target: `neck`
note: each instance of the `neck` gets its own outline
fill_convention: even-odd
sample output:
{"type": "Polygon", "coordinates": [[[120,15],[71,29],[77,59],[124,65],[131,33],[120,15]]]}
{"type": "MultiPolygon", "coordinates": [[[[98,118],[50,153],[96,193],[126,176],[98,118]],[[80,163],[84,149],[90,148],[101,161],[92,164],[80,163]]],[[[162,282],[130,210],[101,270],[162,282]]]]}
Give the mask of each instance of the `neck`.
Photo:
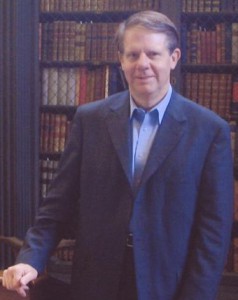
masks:
{"type": "Polygon", "coordinates": [[[145,95],[137,95],[131,94],[133,99],[137,106],[142,108],[146,110],[147,111],[151,110],[154,107],[163,100],[166,95],[168,91],[168,89],[165,90],[167,91],[164,91],[158,95],[154,96],[153,97],[147,94],[145,95]]]}

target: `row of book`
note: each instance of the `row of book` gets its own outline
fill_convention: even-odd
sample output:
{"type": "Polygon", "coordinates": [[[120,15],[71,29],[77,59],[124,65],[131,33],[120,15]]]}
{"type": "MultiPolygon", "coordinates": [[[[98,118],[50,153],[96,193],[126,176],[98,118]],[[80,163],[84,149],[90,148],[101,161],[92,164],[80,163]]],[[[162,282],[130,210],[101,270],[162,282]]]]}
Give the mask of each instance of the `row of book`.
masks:
{"type": "Polygon", "coordinates": [[[230,118],[230,106],[232,99],[233,87],[232,74],[222,73],[198,73],[188,72],[184,74],[183,94],[190,99],[214,111],[221,116],[225,118],[230,118]]]}
{"type": "Polygon", "coordinates": [[[182,28],[183,52],[182,63],[203,64],[238,64],[238,23],[234,22],[230,24],[224,23],[218,23],[213,26],[215,27],[211,29],[207,28],[203,25],[201,25],[197,22],[192,22],[188,28],[187,28],[185,23],[182,28]]]}
{"type": "Polygon", "coordinates": [[[39,57],[41,61],[46,61],[71,62],[84,61],[97,62],[106,61],[113,62],[118,61],[117,51],[114,39],[115,33],[119,23],[109,23],[103,22],[95,23],[91,22],[85,23],[73,21],[55,21],[53,22],[47,22],[39,24],[39,57]]]}
{"type": "Polygon", "coordinates": [[[60,153],[64,150],[66,141],[68,137],[70,129],[71,121],[69,120],[68,119],[66,114],[53,113],[47,112],[41,112],[40,119],[40,152],[43,153],[60,153]]]}
{"type": "Polygon", "coordinates": [[[236,0],[183,0],[182,3],[182,11],[185,12],[209,12],[207,13],[214,12],[224,12],[228,11],[232,12],[234,11],[238,11],[238,1],[236,0]]]}
{"type": "Polygon", "coordinates": [[[160,5],[160,0],[133,0],[129,1],[125,0],[41,0],[40,4],[40,8],[41,12],[69,12],[92,11],[120,11],[149,9],[153,9],[158,10],[160,5]]]}
{"type": "Polygon", "coordinates": [[[43,159],[43,158],[39,160],[39,165],[40,183],[40,195],[41,197],[45,197],[47,193],[50,183],[51,182],[58,167],[59,161],[59,159],[51,159],[47,158],[43,159]]]}
{"type": "Polygon", "coordinates": [[[42,100],[42,105],[62,105],[75,106],[106,97],[114,93],[124,90],[126,86],[122,72],[119,66],[115,65],[103,65],[101,66],[95,66],[91,68],[86,66],[76,67],[78,68],[42,68],[42,78],[41,80],[42,92],[41,98],[42,100]]]}

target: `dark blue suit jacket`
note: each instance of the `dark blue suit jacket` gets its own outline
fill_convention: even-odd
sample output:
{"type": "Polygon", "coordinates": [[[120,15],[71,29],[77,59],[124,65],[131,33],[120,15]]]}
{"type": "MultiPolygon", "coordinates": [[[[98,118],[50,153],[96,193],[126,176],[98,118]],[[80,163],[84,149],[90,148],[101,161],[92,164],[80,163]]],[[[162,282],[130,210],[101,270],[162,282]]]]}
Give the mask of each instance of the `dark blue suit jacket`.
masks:
{"type": "Polygon", "coordinates": [[[63,155],[57,175],[40,210],[34,227],[28,231],[25,245],[17,260],[31,264],[41,272],[48,257],[60,238],[61,227],[76,214],[78,223],[76,231],[76,244],[72,278],[72,288],[75,299],[90,300],[116,300],[125,245],[130,221],[132,225],[134,236],[135,263],[139,300],[214,300],[229,246],[232,217],[233,195],[233,171],[229,127],[227,123],[212,112],[190,101],[173,91],[171,99],[154,141],[143,175],[141,184],[137,191],[132,189],[131,170],[131,142],[129,116],[129,92],[123,92],[112,96],[105,100],[94,102],[78,108],[74,121],[69,141],[63,155]]]}

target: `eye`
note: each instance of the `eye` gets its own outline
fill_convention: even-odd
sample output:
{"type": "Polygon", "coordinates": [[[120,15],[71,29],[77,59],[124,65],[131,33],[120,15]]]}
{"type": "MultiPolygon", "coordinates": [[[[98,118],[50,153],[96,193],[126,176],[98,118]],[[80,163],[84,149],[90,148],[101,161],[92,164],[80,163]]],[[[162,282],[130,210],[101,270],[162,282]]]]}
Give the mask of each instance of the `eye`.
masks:
{"type": "Polygon", "coordinates": [[[126,54],[126,58],[130,60],[136,60],[139,56],[139,54],[135,52],[130,52],[126,54]]]}
{"type": "Polygon", "coordinates": [[[151,51],[147,53],[147,55],[150,59],[154,59],[160,56],[160,53],[159,52],[151,51]]]}

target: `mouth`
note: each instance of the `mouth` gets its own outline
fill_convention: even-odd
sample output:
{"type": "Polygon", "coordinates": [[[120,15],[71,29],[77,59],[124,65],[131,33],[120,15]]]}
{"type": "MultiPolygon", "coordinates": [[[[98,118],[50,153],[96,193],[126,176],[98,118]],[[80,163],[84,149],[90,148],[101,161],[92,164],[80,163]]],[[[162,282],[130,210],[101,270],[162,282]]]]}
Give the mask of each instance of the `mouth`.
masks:
{"type": "Polygon", "coordinates": [[[141,80],[148,80],[154,77],[152,76],[137,76],[136,79],[141,80]]]}

